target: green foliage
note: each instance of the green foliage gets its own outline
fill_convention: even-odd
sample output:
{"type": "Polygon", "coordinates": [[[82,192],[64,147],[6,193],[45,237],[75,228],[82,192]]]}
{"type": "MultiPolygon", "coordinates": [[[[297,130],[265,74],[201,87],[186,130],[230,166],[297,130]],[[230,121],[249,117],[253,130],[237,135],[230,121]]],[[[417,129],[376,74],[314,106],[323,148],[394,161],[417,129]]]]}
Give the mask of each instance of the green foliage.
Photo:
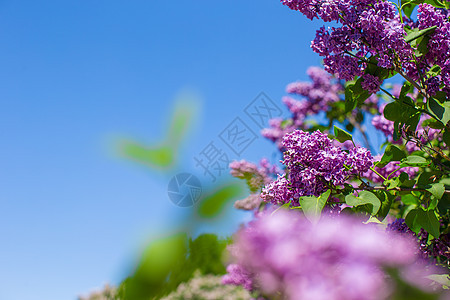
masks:
{"type": "Polygon", "coordinates": [[[450,103],[448,102],[441,103],[434,98],[430,97],[427,102],[427,107],[429,112],[436,118],[440,121],[441,121],[444,126],[450,121],[450,103]]]}
{"type": "Polygon", "coordinates": [[[334,126],[334,134],[337,140],[342,143],[348,140],[351,140],[352,142],[352,135],[349,133],[341,129],[336,126],[334,126]]]}
{"type": "Polygon", "coordinates": [[[429,165],[430,163],[428,160],[423,157],[415,155],[411,155],[403,159],[399,165],[399,167],[424,167],[429,165]]]}
{"type": "Polygon", "coordinates": [[[400,161],[406,157],[406,155],[404,151],[399,149],[398,147],[392,144],[391,144],[386,147],[386,148],[384,153],[380,161],[376,165],[379,167],[383,167],[390,162],[395,161],[400,161]]]}
{"type": "Polygon", "coordinates": [[[180,153],[179,149],[193,126],[194,122],[198,115],[199,110],[198,97],[189,93],[183,92],[177,97],[172,115],[168,125],[168,130],[162,140],[152,145],[146,145],[127,138],[120,141],[119,146],[120,154],[127,158],[137,162],[153,169],[166,170],[172,169],[178,162],[178,158],[180,153]]]}
{"type": "Polygon", "coordinates": [[[410,43],[418,38],[431,33],[437,28],[437,26],[433,26],[422,30],[417,29],[411,30],[405,38],[406,43],[410,43]]]}
{"type": "Polygon", "coordinates": [[[356,108],[357,104],[360,103],[364,102],[370,95],[367,91],[363,89],[361,84],[362,80],[362,78],[360,78],[354,82],[351,82],[346,86],[345,91],[345,113],[352,111],[356,108]]]}
{"type": "Polygon", "coordinates": [[[394,199],[395,199],[395,197],[392,193],[384,191],[378,191],[374,193],[380,201],[381,205],[377,213],[376,214],[377,219],[381,221],[384,220],[389,213],[390,210],[394,199]]]}
{"type": "Polygon", "coordinates": [[[218,216],[228,203],[234,199],[238,196],[244,194],[244,188],[239,184],[233,183],[229,183],[222,186],[217,187],[210,193],[203,198],[199,203],[197,207],[198,214],[202,217],[207,218],[212,218],[218,216]]]}
{"type": "Polygon", "coordinates": [[[304,213],[307,219],[314,223],[316,223],[320,218],[321,213],[331,193],[331,190],[327,190],[318,197],[314,196],[308,196],[300,197],[299,202],[304,213]]]}
{"type": "Polygon", "coordinates": [[[376,195],[371,192],[367,191],[361,191],[358,196],[350,195],[346,195],[345,200],[346,204],[350,206],[359,206],[369,204],[371,207],[371,211],[370,209],[369,214],[376,215],[379,210],[381,206],[381,202],[376,195]]]}
{"type": "Polygon", "coordinates": [[[425,210],[419,207],[410,211],[406,217],[405,221],[409,228],[416,233],[420,232],[421,227],[434,237],[438,238],[440,234],[440,224],[437,218],[434,210],[429,210],[425,211],[425,210]]]}
{"type": "Polygon", "coordinates": [[[119,289],[119,293],[120,299],[128,300],[141,300],[158,299],[176,289],[181,282],[186,282],[194,276],[194,272],[197,270],[202,274],[212,274],[219,275],[225,273],[225,268],[222,262],[222,255],[228,241],[220,240],[215,235],[209,234],[204,234],[198,237],[194,240],[190,239],[184,234],[180,234],[153,242],[145,252],[141,261],[134,274],[130,277],[123,281],[119,289]]]}

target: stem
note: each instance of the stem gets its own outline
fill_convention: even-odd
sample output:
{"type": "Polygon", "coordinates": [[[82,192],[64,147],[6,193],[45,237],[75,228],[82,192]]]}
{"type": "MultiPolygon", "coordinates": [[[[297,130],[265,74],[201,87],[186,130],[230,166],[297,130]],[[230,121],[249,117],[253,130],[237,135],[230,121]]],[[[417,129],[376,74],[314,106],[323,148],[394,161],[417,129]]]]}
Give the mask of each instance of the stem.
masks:
{"type": "Polygon", "coordinates": [[[403,168],[404,167],[399,167],[399,168],[390,173],[387,177],[388,180],[392,174],[393,175],[396,171],[397,171],[403,168]]]}
{"type": "Polygon", "coordinates": [[[356,120],[353,115],[350,114],[347,119],[353,126],[359,130],[363,137],[366,147],[370,149],[371,150],[373,150],[368,138],[368,137],[365,131],[362,127],[356,120]]]}
{"type": "MultiPolygon", "coordinates": [[[[412,191],[425,192],[428,190],[418,188],[414,188],[396,187],[388,189],[387,187],[381,186],[371,187],[373,186],[369,186],[365,187],[358,187],[353,189],[357,190],[378,191],[412,191]]],[[[450,190],[445,190],[444,194],[450,194],[450,190]]]]}
{"type": "Polygon", "coordinates": [[[371,167],[370,170],[371,170],[381,178],[385,181],[388,180],[373,168],[375,167],[371,167]]]}

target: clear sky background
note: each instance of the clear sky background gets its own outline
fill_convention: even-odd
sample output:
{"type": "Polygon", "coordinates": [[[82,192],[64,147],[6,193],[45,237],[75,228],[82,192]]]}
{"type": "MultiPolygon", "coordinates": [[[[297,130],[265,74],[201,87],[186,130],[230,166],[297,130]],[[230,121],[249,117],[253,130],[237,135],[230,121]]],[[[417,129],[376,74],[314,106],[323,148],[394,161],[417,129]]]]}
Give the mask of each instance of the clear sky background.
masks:
{"type": "MultiPolygon", "coordinates": [[[[0,300],[57,300],[74,299],[108,282],[116,284],[127,275],[142,249],[150,239],[172,226],[181,213],[167,198],[166,190],[169,174],[159,174],[120,157],[115,149],[117,140],[127,137],[149,145],[156,143],[163,137],[176,95],[187,88],[201,96],[202,110],[197,126],[182,149],[183,156],[179,169],[201,174],[194,166],[192,158],[220,133],[262,90],[279,105],[287,83],[306,78],[306,67],[320,64],[320,58],[310,50],[310,43],[319,25],[281,5],[278,0],[221,1],[191,0],[160,1],[74,0],[60,1],[0,0],[0,206],[0,300]]],[[[276,147],[259,138],[242,156],[253,161],[264,155],[272,157],[276,147]]],[[[226,230],[230,232],[236,228],[238,221],[234,220],[226,230]]]]}

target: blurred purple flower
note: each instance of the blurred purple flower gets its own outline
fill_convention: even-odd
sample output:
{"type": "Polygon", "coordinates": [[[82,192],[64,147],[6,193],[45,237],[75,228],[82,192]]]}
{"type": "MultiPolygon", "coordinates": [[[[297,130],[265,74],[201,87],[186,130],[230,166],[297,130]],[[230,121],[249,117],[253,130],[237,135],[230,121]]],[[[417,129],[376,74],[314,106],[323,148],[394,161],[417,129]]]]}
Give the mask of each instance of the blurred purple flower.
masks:
{"type": "MultiPolygon", "coordinates": [[[[398,267],[407,265],[415,261],[416,246],[411,239],[392,233],[387,233],[374,226],[362,224],[361,220],[342,215],[334,218],[323,217],[315,226],[296,212],[279,211],[273,214],[262,215],[238,233],[233,248],[233,254],[237,263],[250,278],[246,283],[251,282],[266,295],[277,295],[284,299],[314,299],[321,300],[346,299],[350,300],[385,299],[389,294],[389,284],[382,269],[383,266],[398,267]]],[[[236,279],[228,282],[238,282],[245,281],[236,279]]],[[[230,271],[234,274],[235,270],[230,271]]]]}

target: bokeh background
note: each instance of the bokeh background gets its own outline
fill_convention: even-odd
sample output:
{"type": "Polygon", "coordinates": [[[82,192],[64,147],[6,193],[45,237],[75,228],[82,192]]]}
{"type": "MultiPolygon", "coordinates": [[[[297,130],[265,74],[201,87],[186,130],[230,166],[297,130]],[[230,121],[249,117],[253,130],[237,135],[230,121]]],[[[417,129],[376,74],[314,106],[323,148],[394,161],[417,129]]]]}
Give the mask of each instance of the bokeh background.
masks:
{"type": "MultiPolygon", "coordinates": [[[[310,50],[310,43],[320,23],[309,20],[281,5],[278,0],[220,1],[193,0],[157,1],[119,1],[115,0],[75,1],[0,0],[0,258],[0,299],[56,300],[74,299],[108,283],[117,284],[130,273],[144,247],[153,239],[176,229],[186,212],[168,201],[167,184],[171,177],[181,171],[193,172],[206,188],[231,179],[225,174],[214,183],[195,165],[194,158],[236,117],[244,117],[244,108],[262,91],[282,108],[280,101],[287,83],[307,79],[306,70],[309,65],[320,65],[320,58],[310,50]],[[176,163],[167,168],[160,168],[131,159],[121,151],[124,141],[137,143],[153,149],[163,145],[177,105],[182,102],[191,104],[193,120],[175,150],[176,163]]],[[[259,137],[239,158],[228,150],[229,158],[255,161],[264,156],[274,163],[279,158],[273,145],[259,137]]],[[[234,232],[246,214],[229,215],[217,226],[204,226],[204,231],[212,230],[224,236],[234,232]]]]}

